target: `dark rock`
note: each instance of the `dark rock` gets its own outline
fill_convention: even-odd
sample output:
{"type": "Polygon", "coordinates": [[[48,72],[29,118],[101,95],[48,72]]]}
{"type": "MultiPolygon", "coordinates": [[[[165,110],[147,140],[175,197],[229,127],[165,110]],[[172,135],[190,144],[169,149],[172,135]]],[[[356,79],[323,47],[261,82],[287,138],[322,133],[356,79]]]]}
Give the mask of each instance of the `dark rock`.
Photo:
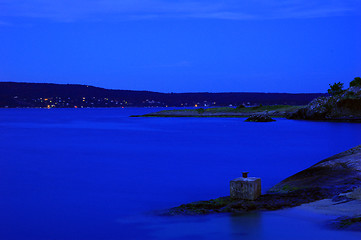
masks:
{"type": "Polygon", "coordinates": [[[361,216],[357,216],[353,217],[340,217],[334,220],[333,220],[329,223],[328,224],[329,227],[333,229],[345,230],[354,231],[361,231],[361,216]]]}
{"type": "Polygon", "coordinates": [[[267,114],[256,114],[258,115],[253,115],[249,117],[249,118],[244,121],[248,122],[270,122],[277,121],[273,119],[267,114]]]}
{"type": "Polygon", "coordinates": [[[361,87],[351,87],[343,92],[343,93],[338,95],[326,97],[321,97],[317,98],[312,101],[304,108],[298,110],[286,118],[293,119],[318,120],[328,120],[357,121],[361,120],[361,87]]]}
{"type": "Polygon", "coordinates": [[[182,205],[168,210],[164,215],[201,215],[215,213],[227,213],[225,212],[238,213],[247,212],[257,210],[276,210],[289,207],[294,207],[303,204],[327,198],[332,196],[332,193],[322,188],[305,188],[286,193],[270,193],[262,195],[257,199],[252,201],[250,200],[238,200],[228,197],[224,197],[207,201],[200,201],[182,205]]]}

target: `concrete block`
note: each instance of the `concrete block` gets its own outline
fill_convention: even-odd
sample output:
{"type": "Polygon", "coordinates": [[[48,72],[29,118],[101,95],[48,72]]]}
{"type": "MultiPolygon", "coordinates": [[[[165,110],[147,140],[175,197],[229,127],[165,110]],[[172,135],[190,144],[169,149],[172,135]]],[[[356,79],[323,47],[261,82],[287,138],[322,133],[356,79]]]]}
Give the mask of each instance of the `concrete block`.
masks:
{"type": "Polygon", "coordinates": [[[230,181],[230,194],[231,198],[237,199],[254,200],[258,198],[261,194],[261,180],[260,178],[252,177],[247,177],[247,174],[242,177],[234,179],[235,180],[230,181]]]}

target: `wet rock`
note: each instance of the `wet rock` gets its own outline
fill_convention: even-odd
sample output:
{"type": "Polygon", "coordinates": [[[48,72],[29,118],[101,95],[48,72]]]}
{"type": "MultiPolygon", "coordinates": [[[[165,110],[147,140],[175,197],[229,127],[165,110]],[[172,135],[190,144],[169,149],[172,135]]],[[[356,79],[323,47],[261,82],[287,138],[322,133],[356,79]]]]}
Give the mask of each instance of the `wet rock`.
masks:
{"type": "Polygon", "coordinates": [[[322,188],[305,188],[286,193],[270,193],[262,195],[256,200],[238,200],[228,197],[224,197],[207,201],[200,201],[182,205],[168,210],[163,215],[200,215],[216,213],[240,213],[258,210],[276,210],[289,207],[294,207],[303,204],[323,199],[332,196],[332,193],[322,188]]]}
{"type": "Polygon", "coordinates": [[[267,114],[256,114],[258,115],[253,115],[249,117],[249,118],[244,121],[248,122],[270,122],[277,121],[273,119],[267,114]]]}
{"type": "Polygon", "coordinates": [[[341,217],[331,221],[328,225],[330,228],[335,229],[341,230],[356,231],[361,231],[361,216],[356,216],[352,217],[341,217]]]}

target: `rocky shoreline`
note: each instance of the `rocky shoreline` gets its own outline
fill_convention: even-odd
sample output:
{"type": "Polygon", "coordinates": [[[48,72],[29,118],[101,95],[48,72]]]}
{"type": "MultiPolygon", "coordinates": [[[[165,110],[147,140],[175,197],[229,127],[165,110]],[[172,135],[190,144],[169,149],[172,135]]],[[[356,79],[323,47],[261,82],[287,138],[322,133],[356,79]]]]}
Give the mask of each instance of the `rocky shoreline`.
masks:
{"type": "MultiPolygon", "coordinates": [[[[253,201],[233,199],[228,196],[206,201],[201,201],[185,204],[179,206],[168,210],[162,214],[170,216],[179,215],[195,215],[219,213],[241,213],[259,210],[274,210],[299,206],[306,203],[311,203],[319,200],[330,199],[331,204],[340,204],[350,201],[360,201],[361,191],[361,145],[328,158],[294,175],[287,178],[274,186],[265,194],[253,201]]],[[[359,216],[353,216],[350,214],[347,218],[347,222],[351,226],[360,222],[359,216]]],[[[337,226],[336,222],[339,221],[340,226],[344,223],[346,218],[341,218],[334,221],[333,225],[337,226]]]]}
{"type": "Polygon", "coordinates": [[[345,90],[339,94],[327,97],[320,97],[315,99],[309,103],[306,107],[299,109],[293,113],[289,114],[286,118],[293,119],[315,120],[338,121],[361,122],[361,87],[357,86],[351,87],[345,90]]]}
{"type": "Polygon", "coordinates": [[[237,117],[246,118],[258,116],[283,117],[288,119],[305,120],[327,121],[350,122],[361,122],[361,86],[354,86],[344,90],[338,94],[330,96],[324,96],[314,99],[306,106],[294,106],[280,105],[248,107],[241,106],[236,108],[232,107],[225,107],[202,109],[204,108],[175,110],[166,110],[148,114],[131,116],[134,117],[237,117]]]}

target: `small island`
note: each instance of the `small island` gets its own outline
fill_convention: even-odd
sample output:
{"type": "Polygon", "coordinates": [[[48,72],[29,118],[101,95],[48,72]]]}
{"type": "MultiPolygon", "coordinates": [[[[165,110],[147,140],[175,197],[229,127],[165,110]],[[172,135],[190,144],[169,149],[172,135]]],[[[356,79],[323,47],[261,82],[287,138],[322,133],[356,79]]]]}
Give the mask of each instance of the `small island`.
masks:
{"type": "Polygon", "coordinates": [[[266,113],[267,114],[258,114],[252,115],[244,121],[249,122],[270,122],[277,121],[272,118],[266,113]]]}
{"type": "Polygon", "coordinates": [[[266,115],[272,117],[285,117],[291,114],[304,107],[305,106],[280,105],[262,105],[251,107],[246,107],[242,105],[236,107],[225,107],[203,108],[192,109],[170,110],[166,110],[147,114],[141,115],[134,115],[131,117],[239,117],[244,118],[249,117],[255,115],[266,115]]]}

